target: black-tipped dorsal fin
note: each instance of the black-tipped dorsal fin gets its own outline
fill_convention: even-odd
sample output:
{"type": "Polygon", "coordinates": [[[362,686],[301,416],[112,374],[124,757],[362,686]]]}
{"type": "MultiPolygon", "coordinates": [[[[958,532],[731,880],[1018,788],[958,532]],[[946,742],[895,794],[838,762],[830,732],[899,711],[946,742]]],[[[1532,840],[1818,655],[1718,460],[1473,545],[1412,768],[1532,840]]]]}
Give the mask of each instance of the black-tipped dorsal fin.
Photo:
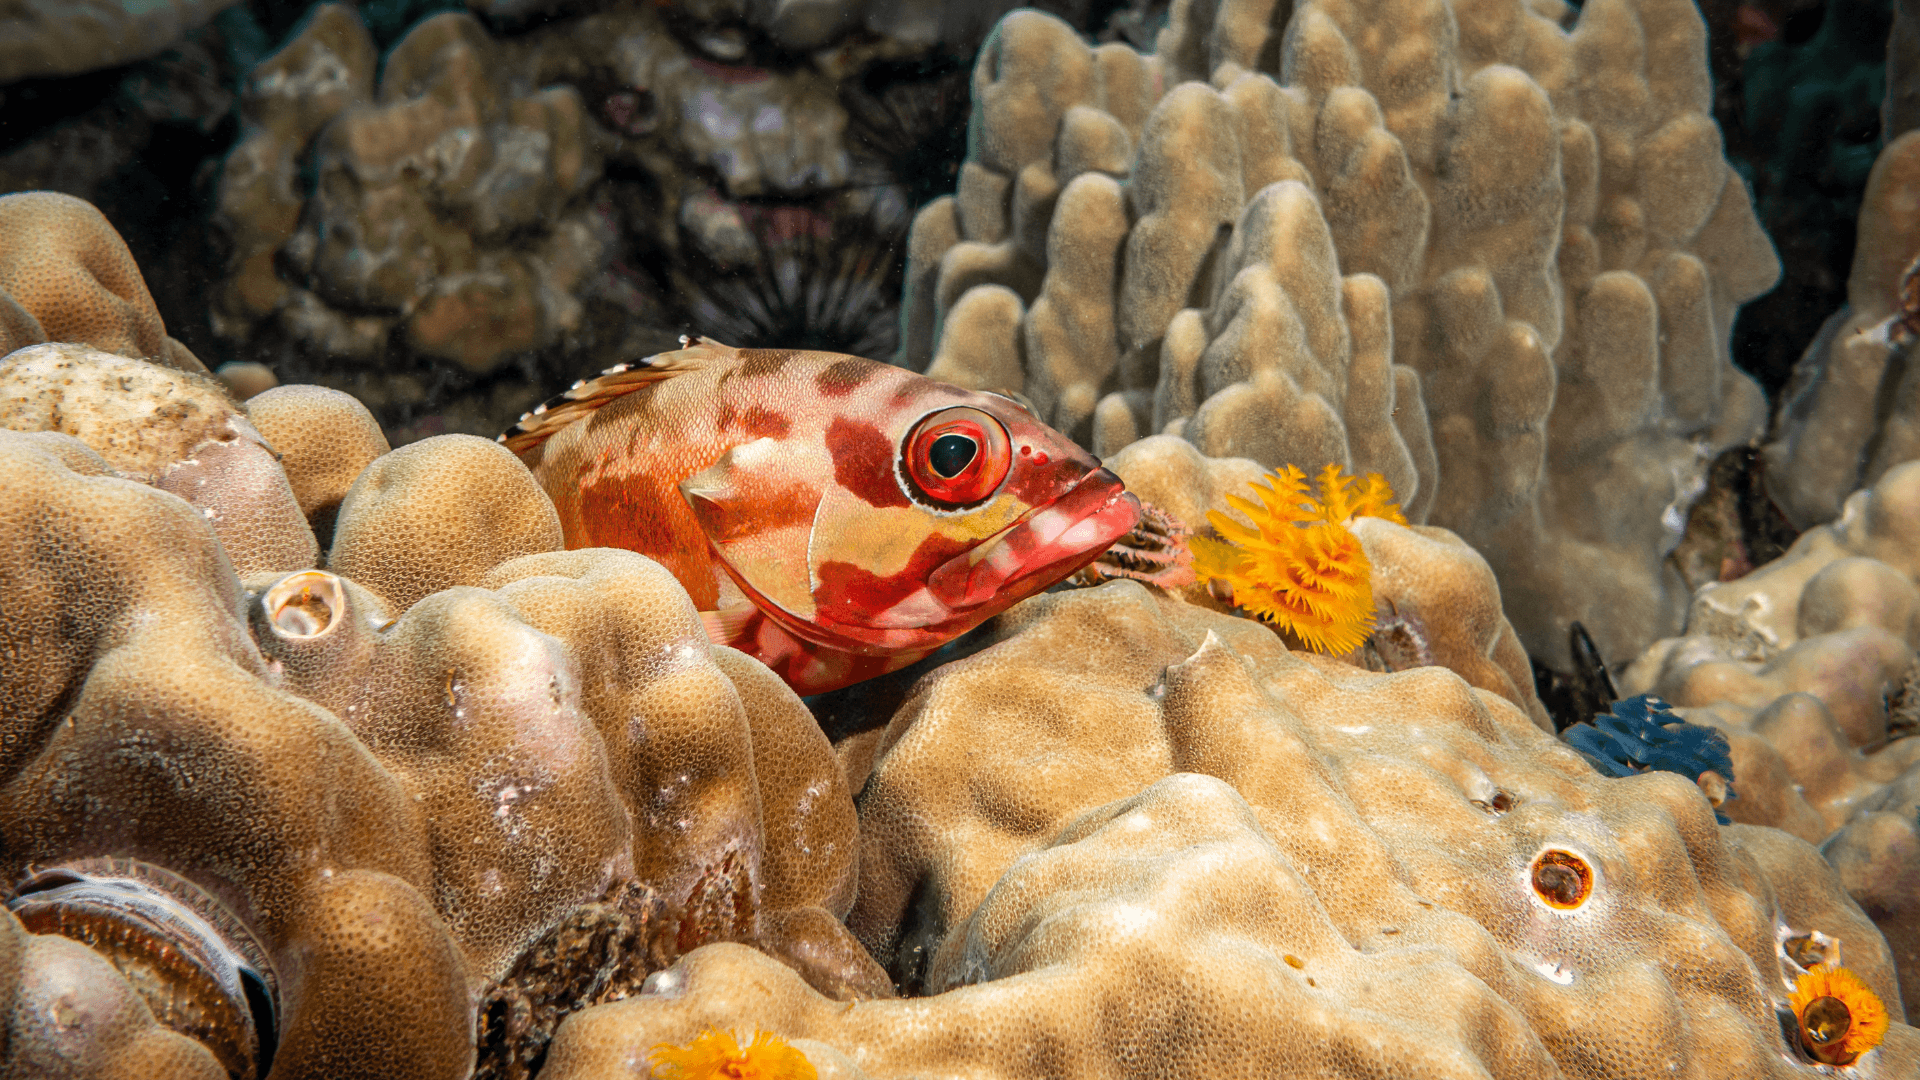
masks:
{"type": "Polygon", "coordinates": [[[497,440],[523,458],[559,430],[590,415],[605,404],[641,388],[685,372],[702,369],[714,363],[734,359],[738,350],[703,337],[682,337],[682,348],[604,370],[600,375],[576,382],[571,388],[525,414],[497,440]]]}

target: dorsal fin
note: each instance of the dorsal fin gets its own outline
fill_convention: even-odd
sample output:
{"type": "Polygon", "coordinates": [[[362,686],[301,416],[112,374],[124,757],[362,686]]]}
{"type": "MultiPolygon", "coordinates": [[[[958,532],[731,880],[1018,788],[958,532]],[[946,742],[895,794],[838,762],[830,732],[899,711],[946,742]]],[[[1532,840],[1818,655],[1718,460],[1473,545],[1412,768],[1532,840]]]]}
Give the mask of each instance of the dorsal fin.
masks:
{"type": "Polygon", "coordinates": [[[731,360],[739,350],[706,338],[682,336],[682,348],[609,368],[596,377],[580,380],[563,393],[552,398],[525,415],[497,440],[522,458],[562,428],[589,415],[607,403],[650,384],[721,361],[731,360]]]}

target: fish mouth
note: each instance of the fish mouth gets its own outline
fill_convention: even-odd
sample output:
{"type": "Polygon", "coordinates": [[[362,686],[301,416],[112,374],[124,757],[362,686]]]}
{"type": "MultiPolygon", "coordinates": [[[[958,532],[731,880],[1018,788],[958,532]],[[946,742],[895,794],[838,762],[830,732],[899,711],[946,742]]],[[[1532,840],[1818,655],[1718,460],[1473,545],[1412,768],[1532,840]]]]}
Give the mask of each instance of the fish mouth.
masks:
{"type": "Polygon", "coordinates": [[[1031,510],[977,546],[940,566],[926,580],[929,594],[952,612],[964,611],[996,600],[1021,599],[1057,582],[1093,560],[1138,523],[1143,512],[1136,496],[1125,491],[1124,484],[1110,469],[1096,468],[1060,497],[1031,510]]]}

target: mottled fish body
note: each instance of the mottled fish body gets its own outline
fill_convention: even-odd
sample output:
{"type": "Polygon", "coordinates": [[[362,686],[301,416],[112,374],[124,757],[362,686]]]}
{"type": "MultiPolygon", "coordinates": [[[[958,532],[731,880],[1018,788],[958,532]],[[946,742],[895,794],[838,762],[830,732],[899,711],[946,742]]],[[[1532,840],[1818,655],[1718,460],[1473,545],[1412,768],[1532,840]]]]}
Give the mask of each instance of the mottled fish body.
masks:
{"type": "Polygon", "coordinates": [[[742,350],[696,339],[681,349],[607,371],[524,418],[501,440],[527,463],[555,503],[569,547],[614,546],[643,553],[670,569],[703,613],[712,639],[758,656],[802,694],[818,693],[898,669],[1093,561],[1140,520],[1140,504],[1100,462],[1008,398],[954,387],[890,365],[842,354],[792,350],[742,350]]]}

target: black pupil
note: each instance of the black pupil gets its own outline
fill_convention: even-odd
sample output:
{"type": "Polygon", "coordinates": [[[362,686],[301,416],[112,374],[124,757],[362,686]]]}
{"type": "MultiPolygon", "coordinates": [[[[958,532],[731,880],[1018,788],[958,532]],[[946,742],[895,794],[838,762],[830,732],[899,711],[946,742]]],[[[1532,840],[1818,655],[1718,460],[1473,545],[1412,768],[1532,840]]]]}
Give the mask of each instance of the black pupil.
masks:
{"type": "Polygon", "coordinates": [[[929,450],[929,464],[937,474],[944,478],[953,478],[962,472],[972,461],[977,450],[976,442],[967,436],[949,433],[938,437],[929,450]]]}

